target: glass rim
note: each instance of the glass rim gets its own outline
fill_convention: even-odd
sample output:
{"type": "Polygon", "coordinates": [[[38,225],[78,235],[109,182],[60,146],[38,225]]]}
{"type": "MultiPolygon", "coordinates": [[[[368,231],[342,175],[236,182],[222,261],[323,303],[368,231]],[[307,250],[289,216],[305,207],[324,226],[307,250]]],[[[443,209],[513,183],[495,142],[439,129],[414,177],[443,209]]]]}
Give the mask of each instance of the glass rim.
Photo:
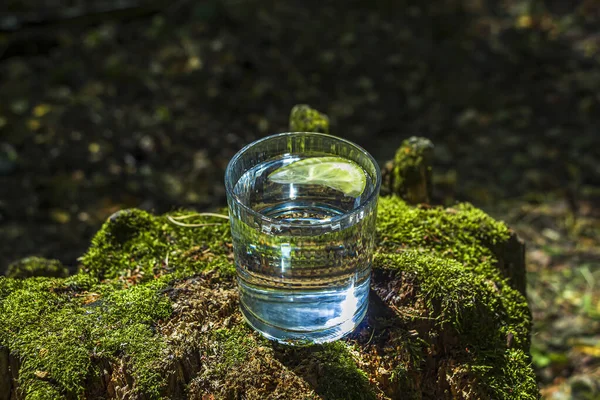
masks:
{"type": "Polygon", "coordinates": [[[330,226],[332,222],[339,222],[348,219],[362,211],[378,197],[382,179],[380,166],[370,153],[360,146],[346,139],[328,134],[312,132],[285,132],[267,136],[252,142],[248,144],[241,149],[232,157],[227,166],[225,172],[225,187],[227,196],[233,200],[240,207],[247,213],[264,222],[290,228],[314,228],[330,226]],[[371,192],[364,200],[362,200],[358,207],[347,213],[341,214],[320,222],[308,225],[300,223],[284,222],[260,213],[243,203],[235,194],[233,190],[236,182],[232,184],[230,177],[233,166],[249,149],[264,142],[282,137],[300,136],[303,135],[319,136],[336,140],[344,143],[356,149],[366,156],[373,165],[375,169],[375,183],[371,192]]]}

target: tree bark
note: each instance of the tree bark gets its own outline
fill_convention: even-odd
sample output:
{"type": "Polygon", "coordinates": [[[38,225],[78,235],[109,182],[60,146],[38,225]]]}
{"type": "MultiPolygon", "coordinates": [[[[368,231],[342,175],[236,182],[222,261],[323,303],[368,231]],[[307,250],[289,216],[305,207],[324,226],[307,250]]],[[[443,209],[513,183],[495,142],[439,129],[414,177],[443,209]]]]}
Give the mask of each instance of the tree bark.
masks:
{"type": "Polygon", "coordinates": [[[9,352],[7,348],[0,346],[0,400],[10,400],[12,385],[12,375],[10,371],[9,352]]]}

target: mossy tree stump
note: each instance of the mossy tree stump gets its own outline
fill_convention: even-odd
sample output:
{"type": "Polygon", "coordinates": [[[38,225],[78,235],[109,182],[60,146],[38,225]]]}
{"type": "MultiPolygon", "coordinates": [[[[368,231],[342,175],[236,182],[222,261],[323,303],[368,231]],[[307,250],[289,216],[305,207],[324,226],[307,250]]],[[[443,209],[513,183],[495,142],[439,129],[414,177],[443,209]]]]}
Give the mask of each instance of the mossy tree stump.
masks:
{"type": "Polygon", "coordinates": [[[411,204],[430,203],[432,195],[433,145],[429,139],[418,137],[412,137],[405,140],[397,150],[394,159],[386,164],[382,171],[382,178],[383,182],[381,195],[386,195],[395,194],[401,197],[411,204]]]}
{"type": "MultiPolygon", "coordinates": [[[[171,224],[166,215],[156,216],[140,210],[123,210],[107,220],[82,258],[80,272],[68,277],[0,278],[0,399],[122,398],[141,399],[173,398],[212,399],[537,399],[539,395],[529,357],[531,316],[522,289],[524,282],[524,267],[510,251],[514,237],[508,228],[467,203],[448,208],[410,205],[395,195],[380,198],[375,259],[368,315],[355,332],[340,342],[295,349],[267,341],[246,326],[239,312],[228,223],[191,229],[171,224]]],[[[23,268],[29,271],[44,270],[40,263],[58,271],[56,264],[32,257],[23,268]]]]}

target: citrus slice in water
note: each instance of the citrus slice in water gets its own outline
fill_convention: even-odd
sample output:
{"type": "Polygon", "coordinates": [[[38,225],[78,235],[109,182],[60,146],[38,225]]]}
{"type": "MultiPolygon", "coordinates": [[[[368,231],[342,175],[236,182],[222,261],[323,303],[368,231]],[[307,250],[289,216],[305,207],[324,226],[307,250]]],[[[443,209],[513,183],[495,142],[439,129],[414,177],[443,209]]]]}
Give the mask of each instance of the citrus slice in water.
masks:
{"type": "Polygon", "coordinates": [[[273,182],[283,184],[311,184],[322,185],[343,192],[345,196],[357,197],[364,191],[366,184],[366,178],[365,173],[359,165],[352,161],[340,157],[327,156],[323,157],[313,157],[295,161],[276,170],[269,175],[269,179],[273,182]]]}

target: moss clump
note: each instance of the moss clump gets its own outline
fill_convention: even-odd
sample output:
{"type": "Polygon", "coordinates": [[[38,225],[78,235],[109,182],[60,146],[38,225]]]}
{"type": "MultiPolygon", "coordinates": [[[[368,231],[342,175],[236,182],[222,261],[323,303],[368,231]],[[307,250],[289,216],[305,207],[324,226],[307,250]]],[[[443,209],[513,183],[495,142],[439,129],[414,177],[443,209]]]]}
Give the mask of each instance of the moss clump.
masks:
{"type": "Polygon", "coordinates": [[[433,151],[434,145],[429,139],[413,136],[403,141],[403,142],[396,152],[394,159],[394,172],[397,179],[394,186],[395,192],[398,194],[401,186],[410,187],[420,183],[427,184],[431,190],[431,175],[433,159],[433,151]]]}
{"type": "Polygon", "coordinates": [[[93,360],[105,360],[111,368],[115,368],[125,360],[123,368],[130,369],[136,383],[131,390],[150,395],[158,395],[163,379],[155,365],[164,344],[153,332],[155,321],[169,317],[171,310],[169,302],[160,292],[165,286],[165,282],[155,281],[129,288],[114,283],[89,286],[90,280],[86,277],[79,282],[76,276],[68,279],[33,278],[23,281],[10,278],[0,278],[0,346],[8,347],[13,355],[21,361],[18,383],[27,398],[65,398],[86,397],[86,382],[97,380],[108,372],[100,370],[93,360]]]}
{"type": "Polygon", "coordinates": [[[410,204],[427,203],[431,201],[432,190],[433,144],[429,139],[418,137],[412,137],[403,141],[403,142],[396,152],[394,160],[388,163],[382,172],[382,194],[394,194],[406,199],[410,204]]]}
{"type": "Polygon", "coordinates": [[[356,349],[352,349],[344,342],[327,343],[323,346],[323,350],[315,354],[314,358],[321,366],[323,373],[323,377],[319,382],[317,390],[323,397],[331,399],[345,399],[368,400],[377,398],[374,391],[370,386],[367,374],[358,367],[352,353],[358,353],[356,349]]]}
{"type": "MultiPolygon", "coordinates": [[[[425,359],[430,358],[433,351],[437,358],[451,357],[454,361],[450,363],[439,362],[438,371],[444,378],[434,395],[450,394],[460,397],[467,393],[467,398],[536,399],[538,394],[533,372],[526,356],[529,350],[531,318],[526,299],[498,270],[490,247],[509,238],[509,232],[506,226],[469,205],[460,205],[453,209],[410,207],[397,198],[382,198],[380,203],[379,246],[374,263],[379,279],[375,279],[375,289],[409,325],[415,326],[418,334],[427,341],[424,351],[425,359]],[[519,392],[513,389],[519,385],[519,392]]],[[[405,362],[399,362],[396,371],[405,372],[410,369],[405,362]]]]}
{"type": "Polygon", "coordinates": [[[127,210],[111,217],[94,238],[78,274],[65,278],[0,279],[0,349],[7,348],[12,358],[20,361],[18,383],[23,395],[31,398],[124,397],[201,397],[265,399],[274,398],[453,398],[536,399],[538,394],[528,356],[530,317],[525,298],[514,288],[514,282],[500,270],[493,249],[509,240],[509,228],[469,205],[459,205],[451,209],[409,206],[397,197],[380,199],[377,227],[377,245],[368,318],[346,341],[300,349],[271,344],[246,327],[239,312],[234,280],[234,272],[229,224],[194,228],[179,227],[169,222],[166,216],[155,216],[139,210],[127,210]]]}
{"type": "Polygon", "coordinates": [[[504,223],[496,221],[482,211],[469,204],[461,204],[449,209],[438,207],[411,207],[397,197],[382,197],[379,204],[377,228],[379,240],[378,246],[380,252],[386,251],[393,252],[409,249],[428,254],[435,254],[442,259],[452,259],[460,262],[463,268],[478,273],[490,279],[498,279],[500,274],[495,264],[495,260],[490,247],[509,238],[509,230],[504,223]]]}
{"type": "Polygon", "coordinates": [[[31,383],[26,392],[26,398],[34,400],[51,400],[64,399],[65,397],[57,387],[57,386],[48,381],[38,380],[31,383]]]}
{"type": "Polygon", "coordinates": [[[10,264],[6,272],[6,277],[21,279],[33,277],[66,277],[68,274],[68,269],[57,260],[49,260],[44,258],[32,256],[33,257],[28,257],[10,264]]]}
{"type": "Polygon", "coordinates": [[[321,345],[304,348],[281,349],[280,357],[286,366],[290,368],[297,374],[303,377],[311,383],[317,394],[327,399],[369,400],[377,398],[376,389],[370,386],[367,373],[358,367],[355,357],[360,357],[358,349],[344,342],[334,342],[321,345]]]}
{"type": "Polygon", "coordinates": [[[289,121],[290,131],[295,132],[310,132],[329,133],[329,118],[325,115],[316,110],[311,108],[307,105],[297,105],[292,108],[289,121]]]}
{"type": "MultiPolygon", "coordinates": [[[[185,276],[211,269],[218,269],[222,274],[232,276],[235,272],[231,263],[229,223],[225,222],[217,226],[208,226],[191,229],[175,225],[169,222],[165,216],[153,216],[142,210],[132,209],[118,212],[109,218],[92,240],[92,245],[82,259],[83,270],[101,279],[119,279],[133,283],[147,281],[159,276],[176,272],[177,276],[185,276]]],[[[184,213],[180,212],[171,214],[176,216],[184,213]]]]}
{"type": "Polygon", "coordinates": [[[229,369],[238,368],[244,363],[248,361],[251,349],[256,346],[256,339],[250,335],[248,329],[240,326],[233,329],[220,329],[215,331],[213,339],[215,343],[218,343],[220,348],[218,352],[222,358],[221,362],[217,363],[213,373],[217,374],[226,374],[229,369]]]}
{"type": "Polygon", "coordinates": [[[198,343],[198,350],[202,355],[203,365],[198,368],[197,375],[192,381],[186,394],[187,399],[200,399],[208,397],[225,398],[268,399],[274,398],[291,399],[297,398],[310,399],[319,398],[307,383],[278,359],[270,343],[250,330],[246,325],[239,324],[231,328],[220,328],[204,336],[198,343]]]}
{"type": "Polygon", "coordinates": [[[495,373],[488,373],[488,366],[481,366],[481,371],[478,375],[482,377],[482,381],[483,385],[491,387],[504,398],[525,399],[538,397],[538,389],[536,380],[531,368],[531,358],[528,354],[528,350],[521,348],[515,349],[509,349],[503,353],[498,363],[495,373]]]}
{"type": "MultiPolygon", "coordinates": [[[[436,352],[455,357],[459,354],[456,365],[442,366],[450,385],[456,380],[459,389],[464,391],[465,380],[451,378],[459,371],[461,375],[466,367],[470,378],[477,378],[470,386],[476,387],[480,397],[483,390],[489,398],[536,398],[537,390],[530,367],[521,363],[520,373],[530,376],[529,385],[518,394],[529,393],[529,397],[515,397],[514,392],[505,390],[508,385],[506,371],[513,368],[511,355],[516,350],[525,355],[529,348],[530,316],[526,301],[520,293],[506,284],[495,283],[484,276],[467,270],[458,262],[407,250],[399,254],[379,253],[375,260],[375,267],[396,272],[387,276],[386,280],[395,282],[395,287],[402,287],[404,282],[409,280],[412,287],[418,288],[418,293],[413,297],[400,298],[405,292],[388,292],[380,286],[375,288],[383,296],[399,296],[391,303],[407,321],[421,327],[421,334],[429,344],[427,351],[432,351],[432,345],[436,352]],[[482,385],[476,381],[486,381],[489,385],[482,385]]],[[[520,385],[527,386],[527,380],[522,380],[520,385]]]]}

